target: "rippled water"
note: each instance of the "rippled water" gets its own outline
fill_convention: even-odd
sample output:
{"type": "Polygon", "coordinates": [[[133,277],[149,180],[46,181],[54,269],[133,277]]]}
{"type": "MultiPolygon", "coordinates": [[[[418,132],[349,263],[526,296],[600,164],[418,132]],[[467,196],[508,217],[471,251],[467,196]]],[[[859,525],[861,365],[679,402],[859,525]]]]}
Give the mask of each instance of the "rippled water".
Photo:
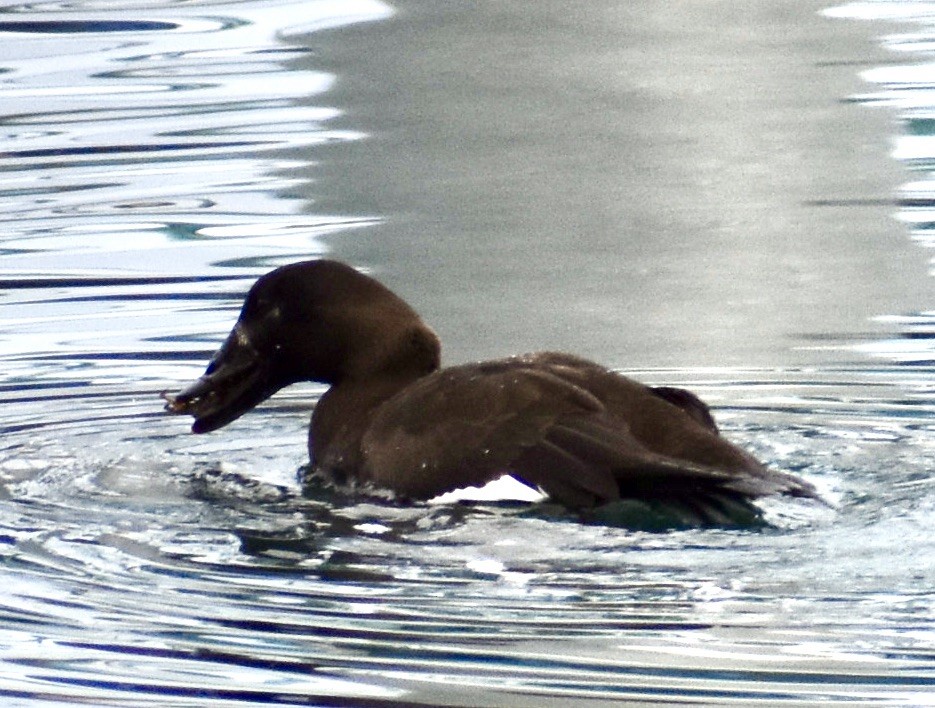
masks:
{"type": "MultiPolygon", "coordinates": [[[[158,393],[196,375],[228,327],[251,280],[272,266],[329,252],[327,237],[381,224],[384,214],[318,213],[309,174],[327,147],[367,139],[328,98],[338,75],[316,70],[316,31],[360,21],[393,22],[390,8],[375,2],[140,3],[114,12],[104,3],[0,5],[0,207],[5,219],[0,244],[0,578],[0,695],[5,705],[410,705],[569,706],[635,702],[755,705],[935,705],[935,315],[920,301],[917,311],[882,316],[890,336],[798,343],[837,352],[823,364],[744,368],[654,368],[631,372],[646,381],[689,386],[714,405],[725,432],[770,464],[806,475],[838,506],[835,512],[775,502],[767,507],[776,528],[756,533],[712,530],[656,534],[588,524],[519,502],[398,505],[358,499],[300,496],[295,474],[305,458],[305,426],[319,387],[294,387],[225,431],[199,438],[162,412],[158,393]]],[[[867,70],[866,93],[848,100],[892,106],[906,126],[896,151],[913,172],[894,209],[920,245],[931,248],[933,97],[927,55],[935,28],[925,6],[882,2],[847,5],[836,14],[887,19],[886,12],[906,8],[919,23],[884,40],[917,68],[888,65],[867,70]]]]}

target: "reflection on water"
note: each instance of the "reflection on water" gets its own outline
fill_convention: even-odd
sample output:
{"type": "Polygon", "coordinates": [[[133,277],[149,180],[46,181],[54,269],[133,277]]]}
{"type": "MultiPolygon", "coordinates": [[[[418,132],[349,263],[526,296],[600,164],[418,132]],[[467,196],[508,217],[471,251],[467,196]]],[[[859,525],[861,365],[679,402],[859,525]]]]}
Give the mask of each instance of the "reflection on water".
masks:
{"type": "MultiPolygon", "coordinates": [[[[862,76],[875,89],[859,97],[865,103],[897,109],[902,129],[895,142],[894,156],[908,166],[912,179],[903,185],[898,196],[899,219],[909,226],[913,240],[926,249],[935,248],[935,177],[932,170],[935,165],[935,96],[932,92],[932,81],[935,76],[935,65],[927,59],[935,34],[929,12],[913,3],[853,2],[828,12],[838,17],[910,22],[909,30],[886,36],[883,44],[893,52],[894,64],[863,71],[862,76]]],[[[917,313],[883,318],[898,324],[904,335],[899,342],[877,342],[864,346],[869,353],[906,364],[931,366],[935,361],[935,310],[926,310],[917,313]]],[[[935,256],[930,256],[931,272],[935,275],[935,256]]]]}
{"type": "MultiPolygon", "coordinates": [[[[390,505],[373,500],[300,497],[295,472],[305,457],[305,426],[319,387],[295,387],[217,435],[194,437],[161,411],[157,393],[197,374],[232,320],[250,280],[271,266],[323,252],[323,235],[378,223],[380,215],[317,214],[298,173],[321,145],[362,139],[362,133],[329,127],[341,108],[327,105],[333,75],[296,68],[295,57],[315,58],[301,32],[390,15],[382,4],[341,2],[141,3],[130,20],[98,3],[7,5],[0,16],[0,167],[0,304],[0,574],[0,693],[5,705],[414,705],[564,706],[633,701],[758,705],[931,704],[935,605],[933,601],[935,413],[932,312],[892,315],[900,338],[867,343],[844,364],[819,368],[652,369],[633,373],[650,382],[690,386],[715,406],[724,431],[771,464],[806,475],[839,505],[835,514],[775,503],[767,509],[778,528],[760,533],[689,531],[660,535],[572,523],[519,503],[390,505]]],[[[921,244],[930,246],[931,162],[922,149],[905,142],[915,173],[899,209],[921,244]]],[[[888,66],[871,101],[894,103],[917,133],[926,129],[922,81],[888,66]]]]}
{"type": "MultiPolygon", "coordinates": [[[[359,138],[358,134],[328,129],[335,107],[298,103],[320,95],[334,80],[327,72],[289,70],[289,62],[309,49],[288,44],[277,35],[284,26],[299,31],[382,16],[386,11],[374,3],[262,2],[205,8],[145,9],[153,19],[133,22],[94,16],[93,5],[77,19],[67,12],[37,12],[32,19],[0,22],[4,45],[3,133],[0,137],[0,211],[5,217],[3,286],[18,288],[5,298],[4,322],[16,322],[16,339],[23,338],[23,326],[49,332],[51,318],[73,319],[75,307],[67,304],[83,285],[82,338],[94,342],[102,331],[126,336],[125,324],[140,328],[140,316],[120,317],[127,301],[150,298],[152,332],[166,332],[166,299],[190,293],[193,331],[203,333],[219,317],[204,312],[203,297],[221,297],[233,285],[220,279],[222,272],[232,279],[260,272],[270,265],[320,253],[319,237],[332,231],[370,223],[372,219],[300,214],[303,202],[283,196],[300,185],[291,172],[304,162],[285,156],[291,149],[359,138]],[[178,276],[205,281],[206,276],[216,284],[191,293],[178,276]],[[67,291],[50,289],[49,277],[66,280],[67,291]],[[155,276],[170,279],[165,291],[153,288],[155,276]]],[[[143,330],[127,342],[154,341],[143,330]]],[[[57,347],[26,347],[49,352],[57,347]]]]}

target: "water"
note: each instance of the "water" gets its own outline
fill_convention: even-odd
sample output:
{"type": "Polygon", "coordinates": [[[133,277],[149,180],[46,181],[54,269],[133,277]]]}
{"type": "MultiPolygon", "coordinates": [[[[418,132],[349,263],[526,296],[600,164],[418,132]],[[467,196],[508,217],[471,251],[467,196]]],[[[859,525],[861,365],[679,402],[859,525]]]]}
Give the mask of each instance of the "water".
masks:
{"type": "Polygon", "coordinates": [[[682,704],[793,705],[932,705],[935,701],[935,494],[931,474],[935,459],[931,245],[931,18],[921,4],[880,2],[846,5],[820,17],[815,7],[751,3],[744,14],[711,5],[591,2],[574,12],[558,3],[458,5],[260,1],[236,3],[142,3],[115,11],[103,3],[4,5],[0,17],[0,207],[5,217],[0,253],[0,574],[0,695],[5,705],[325,706],[682,704]],[[198,438],[162,410],[158,394],[196,376],[228,327],[251,280],[275,265],[326,253],[369,267],[427,314],[454,361],[548,346],[578,350],[651,382],[690,386],[714,405],[724,432],[770,464],[806,475],[838,506],[834,513],[777,501],[767,505],[775,530],[652,533],[575,523],[513,502],[403,506],[371,500],[299,496],[308,410],[321,388],[298,385],[224,431],[198,438]],[[892,136],[899,165],[885,153],[892,136]]]}

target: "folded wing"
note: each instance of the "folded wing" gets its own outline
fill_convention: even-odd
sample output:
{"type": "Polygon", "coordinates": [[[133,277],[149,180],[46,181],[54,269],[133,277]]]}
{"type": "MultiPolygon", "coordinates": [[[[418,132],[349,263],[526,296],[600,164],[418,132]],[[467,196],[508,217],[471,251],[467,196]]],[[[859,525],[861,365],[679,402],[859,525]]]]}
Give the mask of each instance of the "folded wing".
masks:
{"type": "Polygon", "coordinates": [[[794,477],[766,469],[749,455],[719,436],[705,405],[690,393],[675,389],[653,389],[591,363],[565,354],[545,354],[445,369],[407,387],[404,403],[391,398],[378,409],[362,442],[367,477],[377,484],[414,498],[428,498],[456,488],[481,485],[507,473],[546,492],[557,501],[572,508],[587,508],[626,498],[690,504],[702,520],[715,519],[722,500],[741,500],[777,493],[814,497],[811,486],[794,477]]]}

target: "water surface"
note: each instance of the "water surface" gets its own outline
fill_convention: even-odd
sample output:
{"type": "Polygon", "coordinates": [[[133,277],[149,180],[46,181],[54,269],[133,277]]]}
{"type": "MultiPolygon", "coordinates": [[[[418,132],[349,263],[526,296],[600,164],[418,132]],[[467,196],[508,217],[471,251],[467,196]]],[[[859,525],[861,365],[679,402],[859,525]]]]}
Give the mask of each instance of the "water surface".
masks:
{"type": "Polygon", "coordinates": [[[930,473],[935,459],[931,244],[931,19],[911,3],[859,3],[820,16],[820,3],[678,4],[593,2],[576,9],[556,2],[475,4],[262,2],[144,3],[116,11],[98,3],[7,5],[0,7],[0,170],[0,358],[0,693],[5,705],[581,706],[606,704],[925,705],[935,704],[935,491],[930,473]],[[200,438],[162,411],[158,395],[197,375],[233,320],[249,282],[273,265],[332,254],[371,270],[415,304],[442,335],[451,362],[545,347],[577,350],[649,382],[689,386],[713,405],[724,432],[770,464],[812,479],[838,507],[832,512],[792,503],[769,503],[769,530],[650,533],[583,524],[515,502],[402,506],[374,500],[298,494],[308,412],[322,388],[297,385],[227,429],[200,438]],[[886,23],[900,8],[918,20],[910,26],[886,23]]]}

